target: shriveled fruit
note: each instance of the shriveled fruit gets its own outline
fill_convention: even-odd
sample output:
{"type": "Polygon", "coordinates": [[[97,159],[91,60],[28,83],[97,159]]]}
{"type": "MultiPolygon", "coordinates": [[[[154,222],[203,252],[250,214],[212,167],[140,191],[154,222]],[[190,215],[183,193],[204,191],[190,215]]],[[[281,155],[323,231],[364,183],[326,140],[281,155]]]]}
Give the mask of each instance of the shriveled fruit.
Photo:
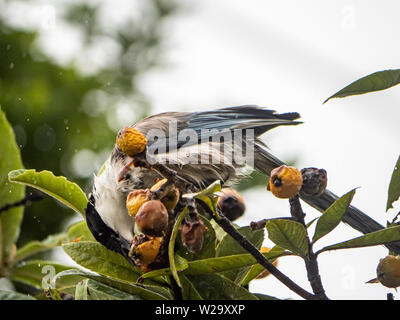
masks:
{"type": "Polygon", "coordinates": [[[204,234],[207,229],[203,222],[200,218],[198,218],[193,220],[192,219],[186,220],[182,223],[180,227],[181,235],[181,239],[183,244],[190,252],[195,253],[200,252],[203,246],[204,240],[204,234]]]}
{"type": "Polygon", "coordinates": [[[163,204],[158,200],[151,200],[144,203],[140,208],[136,216],[136,223],[140,231],[146,235],[156,237],[163,236],[167,229],[168,225],[168,214],[167,210],[163,204]]]}
{"type": "Polygon", "coordinates": [[[224,215],[226,217],[231,221],[233,221],[237,219],[243,215],[245,210],[245,206],[244,201],[241,195],[236,190],[228,188],[221,189],[222,195],[218,199],[217,205],[218,207],[224,215]]]}
{"type": "Polygon", "coordinates": [[[137,216],[136,215],[141,207],[144,203],[150,200],[151,194],[149,189],[138,189],[140,190],[135,190],[129,193],[129,194],[126,201],[126,206],[128,210],[129,215],[133,216],[137,216]]]}
{"type": "Polygon", "coordinates": [[[324,193],[327,186],[327,174],[326,170],[312,167],[306,168],[301,169],[302,176],[303,180],[302,186],[300,192],[301,195],[310,196],[318,196],[324,193]]]}
{"type": "Polygon", "coordinates": [[[302,186],[303,181],[301,172],[295,168],[284,165],[279,167],[272,170],[271,172],[269,184],[267,186],[267,190],[271,191],[276,197],[281,198],[291,198],[295,196],[300,190],[302,186]]]}
{"type": "Polygon", "coordinates": [[[119,149],[126,154],[131,157],[144,151],[147,145],[147,140],[145,136],[138,130],[134,128],[129,127],[125,127],[120,130],[118,134],[116,139],[116,143],[119,149]]]}

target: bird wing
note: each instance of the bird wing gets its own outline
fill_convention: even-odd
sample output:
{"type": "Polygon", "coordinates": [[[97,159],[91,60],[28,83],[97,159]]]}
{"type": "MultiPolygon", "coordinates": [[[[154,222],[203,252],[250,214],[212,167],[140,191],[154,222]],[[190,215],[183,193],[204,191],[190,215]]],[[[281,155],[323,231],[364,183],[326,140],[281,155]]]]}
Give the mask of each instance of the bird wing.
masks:
{"type": "MultiPolygon", "coordinates": [[[[294,120],[300,118],[299,114],[294,112],[279,114],[272,110],[253,105],[245,105],[241,106],[229,107],[210,111],[196,112],[191,113],[187,112],[168,112],[155,115],[146,118],[136,123],[133,127],[137,129],[146,136],[152,129],[161,130],[164,134],[166,140],[173,138],[178,138],[175,136],[185,129],[193,130],[196,134],[197,140],[192,140],[192,144],[201,142],[205,138],[210,138],[223,132],[229,130],[240,130],[253,129],[255,138],[256,137],[271,129],[281,125],[296,125],[302,123],[294,120]]],[[[178,148],[190,145],[187,140],[183,141],[178,140],[176,146],[178,148]]],[[[170,143],[166,145],[170,148],[170,143]]],[[[151,145],[152,141],[148,144],[151,145]]]]}

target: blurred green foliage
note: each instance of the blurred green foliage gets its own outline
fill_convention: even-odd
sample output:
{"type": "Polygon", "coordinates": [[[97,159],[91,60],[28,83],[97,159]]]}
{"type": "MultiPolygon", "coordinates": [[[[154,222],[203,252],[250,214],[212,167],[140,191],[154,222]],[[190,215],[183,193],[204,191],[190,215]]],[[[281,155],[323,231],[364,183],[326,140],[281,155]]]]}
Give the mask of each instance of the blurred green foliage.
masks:
{"type": "MultiPolygon", "coordinates": [[[[73,62],[66,65],[60,65],[53,59],[45,55],[37,43],[41,30],[30,30],[17,27],[0,15],[0,105],[13,127],[22,155],[25,168],[33,168],[39,170],[51,170],[57,175],[64,175],[90,192],[92,176],[106,158],[114,143],[118,122],[116,116],[121,105],[130,109],[135,121],[150,113],[150,105],[146,98],[137,88],[138,77],[160,61],[162,54],[162,22],[174,12],[176,5],[170,1],[158,0],[138,1],[140,12],[131,12],[125,22],[119,26],[112,28],[101,22],[98,14],[101,3],[95,6],[90,2],[66,2],[57,18],[83,32],[82,45],[83,50],[88,50],[94,45],[102,45],[105,39],[117,44],[115,62],[97,69],[89,74],[83,73],[73,62]]],[[[33,239],[39,240],[62,229],[64,223],[73,213],[46,196],[45,199],[26,208],[19,242],[19,246],[33,239]]],[[[11,2],[4,2],[1,8],[5,9],[11,2]]]]}

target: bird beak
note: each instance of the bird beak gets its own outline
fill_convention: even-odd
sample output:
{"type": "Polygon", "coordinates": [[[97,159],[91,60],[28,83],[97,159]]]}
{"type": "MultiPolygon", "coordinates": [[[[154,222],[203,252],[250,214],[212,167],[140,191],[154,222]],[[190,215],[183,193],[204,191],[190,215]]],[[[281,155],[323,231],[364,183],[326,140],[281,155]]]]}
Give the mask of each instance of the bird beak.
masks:
{"type": "Polygon", "coordinates": [[[126,176],[130,170],[132,166],[134,163],[133,159],[131,162],[130,162],[122,168],[123,169],[119,172],[118,177],[118,183],[123,180],[124,180],[126,176]]]}

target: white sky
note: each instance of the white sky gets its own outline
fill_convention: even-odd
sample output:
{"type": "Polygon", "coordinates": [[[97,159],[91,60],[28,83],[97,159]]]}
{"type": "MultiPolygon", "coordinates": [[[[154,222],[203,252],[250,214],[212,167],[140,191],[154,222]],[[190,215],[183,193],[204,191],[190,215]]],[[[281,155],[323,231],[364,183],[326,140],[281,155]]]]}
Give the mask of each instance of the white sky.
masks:
{"type": "MultiPolygon", "coordinates": [[[[166,39],[165,54],[166,62],[163,67],[155,69],[142,76],[139,84],[154,106],[153,113],[178,110],[195,111],[240,104],[256,104],[274,109],[279,112],[296,111],[302,115],[303,125],[278,128],[265,135],[265,139],[274,154],[285,160],[297,159],[298,168],[313,166],[325,168],[328,173],[330,189],[339,195],[359,186],[353,204],[383,224],[394,215],[385,213],[388,184],[399,153],[400,86],[385,91],[341,99],[335,99],[322,106],[323,101],[332,94],[358,78],[379,70],[399,68],[400,46],[398,40],[400,2],[396,1],[278,1],[198,0],[185,5],[184,9],[169,20],[164,29],[166,39]]],[[[325,253],[319,257],[320,272],[328,297],[335,299],[385,299],[388,292],[395,292],[380,285],[366,285],[366,281],[376,276],[375,270],[379,260],[388,253],[382,246],[325,253]]],[[[47,52],[64,64],[81,48],[73,45],[80,36],[77,31],[52,21],[50,1],[38,1],[37,16],[42,17],[44,13],[50,18],[45,21],[40,42],[47,52]]],[[[264,189],[245,192],[244,196],[247,206],[247,216],[237,222],[242,225],[267,217],[289,215],[288,202],[274,198],[264,189]]],[[[279,269],[302,286],[310,290],[303,262],[296,257],[285,257],[279,260],[279,269]]],[[[283,298],[299,298],[271,276],[252,283],[250,290],[283,298]]],[[[328,236],[320,240],[316,248],[358,236],[357,232],[343,224],[328,236]]],[[[129,1],[121,1],[117,6],[106,0],[106,11],[112,22],[130,6],[129,1]]],[[[317,216],[315,211],[305,206],[309,219],[317,216]]],[[[112,44],[108,47],[111,56],[115,49],[112,44]]],[[[106,59],[99,56],[99,64],[106,59]]],[[[19,19],[16,12],[13,19],[19,19]]]]}

